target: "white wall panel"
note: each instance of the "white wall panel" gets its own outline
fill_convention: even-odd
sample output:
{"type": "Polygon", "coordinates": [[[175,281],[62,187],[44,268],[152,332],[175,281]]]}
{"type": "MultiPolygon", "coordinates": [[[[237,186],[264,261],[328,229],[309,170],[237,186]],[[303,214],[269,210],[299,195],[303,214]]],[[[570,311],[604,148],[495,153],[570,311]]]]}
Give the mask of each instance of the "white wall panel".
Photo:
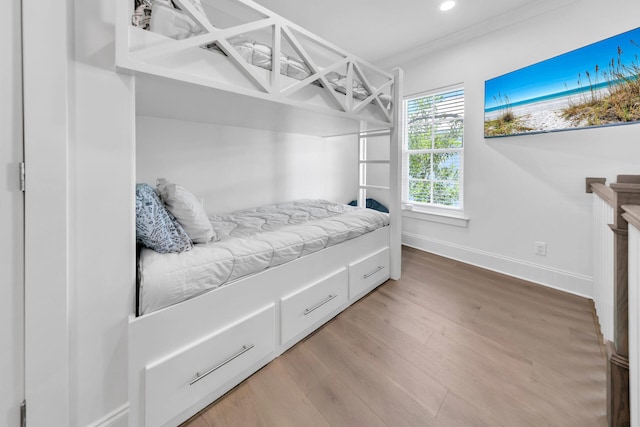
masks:
{"type": "Polygon", "coordinates": [[[156,178],[163,177],[182,185],[204,201],[205,210],[209,213],[223,213],[244,208],[302,198],[323,198],[346,203],[356,198],[358,181],[357,168],[357,137],[322,138],[226,126],[144,117],[137,117],[137,181],[155,185],[156,178]]]}
{"type": "Polygon", "coordinates": [[[134,127],[133,79],[114,73],[114,2],[106,0],[48,3],[24,0],[25,92],[25,157],[27,166],[26,217],[26,396],[29,426],[88,426],[107,420],[109,424],[126,422],[127,388],[127,316],[132,310],[135,279],[135,248],[133,223],[134,127]]]}
{"type": "Polygon", "coordinates": [[[114,73],[115,0],[84,0],[74,2],[74,33],[72,107],[71,125],[73,136],[70,146],[70,176],[71,270],[72,284],[70,288],[70,385],[71,426],[87,426],[108,419],[103,425],[126,423],[128,392],[127,316],[132,312],[135,286],[134,166],[135,158],[134,83],[132,77],[114,73]]]}

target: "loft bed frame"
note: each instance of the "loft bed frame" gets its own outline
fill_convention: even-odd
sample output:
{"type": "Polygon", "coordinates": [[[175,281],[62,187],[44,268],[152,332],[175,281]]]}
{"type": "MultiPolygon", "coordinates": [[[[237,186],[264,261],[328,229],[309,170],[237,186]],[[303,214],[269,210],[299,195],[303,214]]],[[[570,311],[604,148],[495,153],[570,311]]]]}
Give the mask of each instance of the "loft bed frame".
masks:
{"type": "Polygon", "coordinates": [[[116,32],[116,71],[135,75],[136,115],[205,122],[283,132],[322,136],[351,135],[360,148],[358,206],[364,206],[368,189],[379,191],[381,187],[368,185],[366,177],[367,164],[389,164],[388,206],[390,213],[389,226],[289,262],[240,279],[196,297],[142,316],[131,315],[129,321],[129,398],[131,426],[171,426],[179,424],[218,398],[354,302],[387,280],[400,278],[400,156],[402,88],[402,70],[387,73],[318,37],[250,0],[203,0],[207,15],[227,16],[240,10],[239,17],[220,23],[202,16],[189,0],[175,0],[176,4],[203,29],[202,33],[182,40],[177,40],[130,25],[135,0],[118,0],[116,32]],[[300,80],[248,64],[229,40],[239,35],[252,35],[257,31],[264,41],[265,32],[271,51],[271,64],[278,64],[282,52],[295,55],[310,70],[310,76],[300,80]],[[366,154],[366,137],[389,135],[389,159],[369,159],[366,154]],[[333,71],[347,77],[343,93],[335,91],[328,78],[333,71]],[[353,98],[355,84],[360,84],[368,94],[364,99],[353,98]],[[202,47],[216,44],[215,52],[202,47]]]}
{"type": "MultiPolygon", "coordinates": [[[[383,101],[384,96],[390,97],[399,92],[398,76],[380,69],[326,41],[250,0],[204,0],[203,5],[218,6],[210,13],[215,14],[224,6],[234,6],[241,17],[221,20],[222,28],[215,27],[195,9],[190,0],[174,0],[203,29],[204,33],[178,40],[130,25],[134,9],[132,0],[121,0],[117,25],[116,67],[119,72],[141,74],[160,78],[147,92],[156,91],[156,96],[162,96],[165,86],[178,85],[169,91],[174,100],[185,88],[184,83],[190,83],[230,94],[252,98],[253,104],[267,106],[261,100],[303,110],[318,113],[348,122],[363,122],[368,130],[392,128],[395,120],[392,111],[383,101]],[[271,64],[279,64],[281,54],[290,54],[306,65],[311,75],[299,80],[249,64],[229,41],[242,35],[264,41],[271,47],[271,64]],[[345,95],[332,89],[327,75],[338,72],[346,77],[345,95]],[[354,99],[354,82],[360,83],[370,96],[363,100],[354,99]],[[203,48],[212,44],[219,48],[219,53],[203,48]]],[[[188,110],[187,117],[205,121],[210,120],[188,110]]],[[[229,117],[220,117],[220,121],[228,122],[229,117]]],[[[209,97],[212,93],[205,91],[203,97],[209,97]]],[[[353,132],[354,127],[349,127],[347,133],[353,132]]]]}

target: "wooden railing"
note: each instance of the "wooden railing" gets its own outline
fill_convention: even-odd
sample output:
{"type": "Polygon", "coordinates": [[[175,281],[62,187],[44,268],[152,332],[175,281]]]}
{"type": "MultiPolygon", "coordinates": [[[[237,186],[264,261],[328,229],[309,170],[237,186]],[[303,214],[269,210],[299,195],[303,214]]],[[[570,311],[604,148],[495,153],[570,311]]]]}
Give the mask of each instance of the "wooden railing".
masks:
{"type": "MultiPolygon", "coordinates": [[[[634,425],[638,425],[637,404],[632,415],[629,404],[633,399],[637,402],[638,383],[634,380],[634,394],[630,401],[630,369],[637,377],[638,363],[637,346],[638,332],[636,328],[630,339],[629,319],[638,319],[638,302],[629,305],[629,285],[637,286],[633,273],[637,267],[639,254],[633,247],[630,252],[629,233],[629,219],[634,219],[635,205],[640,205],[640,176],[632,175],[619,175],[616,183],[605,186],[606,179],[596,178],[587,178],[587,192],[594,192],[594,254],[594,301],[607,351],[607,411],[609,426],[613,427],[634,425]],[[630,346],[636,352],[630,359],[630,346]],[[608,237],[606,230],[607,225],[611,232],[608,237]]],[[[636,289],[630,293],[636,297],[636,289]]]]}

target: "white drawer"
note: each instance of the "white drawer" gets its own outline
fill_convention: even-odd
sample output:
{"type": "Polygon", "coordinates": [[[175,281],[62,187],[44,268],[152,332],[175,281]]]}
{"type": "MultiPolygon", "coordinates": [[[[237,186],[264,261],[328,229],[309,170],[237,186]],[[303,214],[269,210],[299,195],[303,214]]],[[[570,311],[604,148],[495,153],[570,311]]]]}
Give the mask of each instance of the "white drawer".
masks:
{"type": "Polygon", "coordinates": [[[145,378],[145,426],[161,426],[212,393],[218,388],[242,373],[246,376],[253,372],[246,370],[259,368],[256,364],[275,350],[275,305],[272,304],[210,335],[205,337],[146,367],[145,378]]]}
{"type": "Polygon", "coordinates": [[[387,247],[349,265],[349,295],[351,299],[361,296],[389,278],[389,249],[387,247]]]}
{"type": "Polygon", "coordinates": [[[334,273],[281,299],[281,345],[297,335],[323,320],[327,320],[338,309],[344,306],[348,299],[348,276],[346,268],[342,268],[334,273]]]}

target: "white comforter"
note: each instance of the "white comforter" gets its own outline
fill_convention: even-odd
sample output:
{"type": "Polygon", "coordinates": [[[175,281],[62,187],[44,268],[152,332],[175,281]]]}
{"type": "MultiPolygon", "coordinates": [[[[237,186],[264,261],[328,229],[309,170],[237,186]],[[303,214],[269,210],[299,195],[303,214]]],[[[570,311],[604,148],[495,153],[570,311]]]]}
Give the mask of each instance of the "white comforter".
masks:
{"type": "Polygon", "coordinates": [[[209,219],[220,240],[211,243],[195,245],[193,250],[178,254],[161,254],[146,248],[142,249],[139,262],[140,273],[139,312],[145,314],[187,299],[239,278],[295,259],[375,230],[389,224],[388,214],[368,209],[363,209],[321,200],[304,200],[246,210],[223,216],[214,216],[209,219]]]}

